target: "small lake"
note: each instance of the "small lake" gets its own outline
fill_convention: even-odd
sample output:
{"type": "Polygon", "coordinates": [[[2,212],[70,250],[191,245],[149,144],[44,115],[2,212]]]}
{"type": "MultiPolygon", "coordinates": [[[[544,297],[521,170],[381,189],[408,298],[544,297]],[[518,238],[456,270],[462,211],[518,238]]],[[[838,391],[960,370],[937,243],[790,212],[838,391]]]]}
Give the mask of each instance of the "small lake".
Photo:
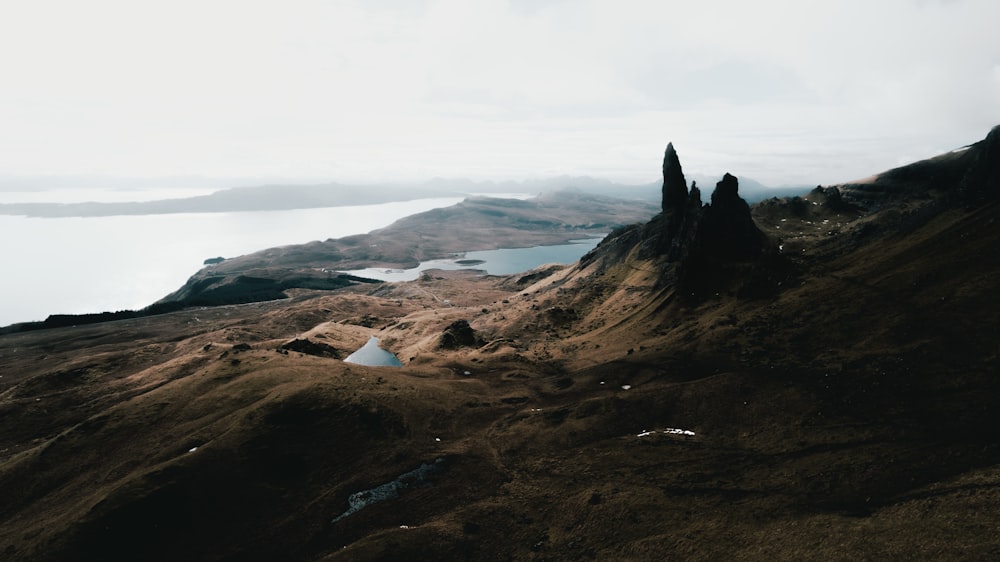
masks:
{"type": "Polygon", "coordinates": [[[357,364],[367,366],[386,366],[399,367],[403,365],[394,354],[381,348],[377,337],[372,336],[364,346],[344,359],[344,362],[357,364]]]}
{"type": "Polygon", "coordinates": [[[392,282],[417,280],[422,272],[431,269],[453,270],[468,269],[484,271],[492,275],[506,275],[524,272],[548,263],[568,264],[573,263],[596,246],[604,237],[594,237],[585,239],[573,240],[566,244],[468,252],[453,259],[430,260],[422,263],[416,268],[406,269],[367,268],[343,272],[353,275],[392,282]]]}

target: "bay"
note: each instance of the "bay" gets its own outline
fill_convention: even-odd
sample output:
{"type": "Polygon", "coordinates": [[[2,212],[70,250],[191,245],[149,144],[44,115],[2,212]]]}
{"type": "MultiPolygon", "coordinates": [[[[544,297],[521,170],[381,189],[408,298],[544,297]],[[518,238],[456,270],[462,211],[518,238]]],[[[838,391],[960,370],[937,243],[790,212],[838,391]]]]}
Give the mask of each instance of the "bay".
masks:
{"type": "Polygon", "coordinates": [[[4,264],[0,282],[0,326],[21,322],[44,320],[50,314],[80,314],[143,308],[179,288],[209,258],[220,256],[229,258],[268,248],[365,233],[388,225],[405,216],[459,203],[461,197],[447,197],[369,205],[263,212],[203,213],[77,218],[32,218],[0,215],[0,256],[4,264]]]}

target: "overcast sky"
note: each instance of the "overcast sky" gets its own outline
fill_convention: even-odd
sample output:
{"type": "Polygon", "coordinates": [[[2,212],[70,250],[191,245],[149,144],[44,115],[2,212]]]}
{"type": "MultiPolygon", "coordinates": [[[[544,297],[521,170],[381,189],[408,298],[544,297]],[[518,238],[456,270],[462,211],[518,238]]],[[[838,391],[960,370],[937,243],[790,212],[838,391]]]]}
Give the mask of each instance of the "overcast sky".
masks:
{"type": "Polygon", "coordinates": [[[716,174],[729,171],[773,185],[833,183],[857,178],[981,139],[1000,119],[1000,2],[995,0],[681,1],[578,0],[279,0],[190,1],[28,0],[2,2],[0,21],[0,175],[85,174],[139,177],[187,175],[339,181],[420,180],[436,176],[502,179],[571,174],[638,183],[657,179],[665,143],[674,142],[687,172],[716,174]]]}

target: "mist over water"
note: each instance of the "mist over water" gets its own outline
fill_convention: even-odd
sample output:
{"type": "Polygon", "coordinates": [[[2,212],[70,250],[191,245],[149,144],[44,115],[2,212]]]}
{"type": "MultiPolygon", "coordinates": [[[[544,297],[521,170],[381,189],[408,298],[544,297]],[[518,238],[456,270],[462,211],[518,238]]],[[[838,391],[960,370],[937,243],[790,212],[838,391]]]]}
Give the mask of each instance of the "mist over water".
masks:
{"type": "Polygon", "coordinates": [[[0,326],[20,322],[44,320],[50,314],[76,314],[144,308],[180,287],[194,273],[201,268],[205,259],[218,256],[229,258],[268,248],[365,233],[388,225],[402,217],[459,203],[460,196],[368,205],[284,211],[176,214],[79,218],[29,218],[17,216],[0,216],[0,236],[5,275],[0,275],[0,326]]]}

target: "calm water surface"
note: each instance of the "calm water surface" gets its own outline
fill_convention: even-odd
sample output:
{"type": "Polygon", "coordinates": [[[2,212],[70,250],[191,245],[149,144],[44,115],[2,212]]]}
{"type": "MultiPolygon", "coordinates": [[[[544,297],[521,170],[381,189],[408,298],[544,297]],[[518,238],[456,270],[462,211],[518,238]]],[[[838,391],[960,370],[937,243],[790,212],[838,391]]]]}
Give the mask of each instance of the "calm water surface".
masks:
{"type": "Polygon", "coordinates": [[[403,365],[394,354],[381,348],[377,337],[372,336],[364,346],[344,359],[345,362],[368,366],[389,366],[398,367],[403,365]]]}
{"type": "Polygon", "coordinates": [[[568,244],[509,249],[503,249],[468,252],[455,259],[445,260],[433,260],[422,262],[417,268],[405,269],[367,268],[344,272],[354,275],[386,281],[411,281],[417,279],[423,271],[430,269],[455,270],[464,269],[480,270],[493,275],[505,275],[523,272],[550,263],[568,264],[575,262],[599,243],[602,236],[572,241],[568,244]]]}

